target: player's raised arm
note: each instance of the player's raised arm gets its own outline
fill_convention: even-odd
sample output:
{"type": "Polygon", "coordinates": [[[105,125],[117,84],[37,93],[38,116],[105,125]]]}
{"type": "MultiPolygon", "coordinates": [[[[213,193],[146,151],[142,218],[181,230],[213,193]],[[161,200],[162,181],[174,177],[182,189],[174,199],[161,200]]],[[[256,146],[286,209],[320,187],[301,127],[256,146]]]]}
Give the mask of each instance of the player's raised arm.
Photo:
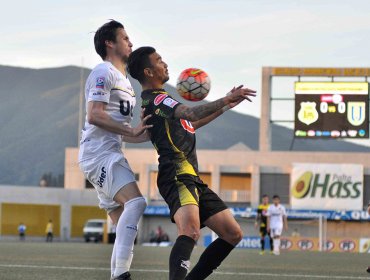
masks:
{"type": "Polygon", "coordinates": [[[256,91],[246,88],[239,86],[229,95],[207,104],[199,105],[194,107],[190,107],[183,104],[180,105],[176,108],[174,116],[175,118],[184,119],[189,120],[187,121],[195,122],[205,118],[225,108],[231,104],[235,103],[239,103],[244,100],[253,101],[249,98],[255,96],[256,91]]]}
{"type": "MultiPolygon", "coordinates": [[[[198,121],[193,121],[192,124],[195,130],[206,125],[221,115],[225,112],[233,108],[238,105],[243,101],[246,99],[240,99],[239,101],[231,103],[230,104],[225,106],[221,109],[210,115],[198,121]]],[[[236,88],[235,87],[227,94],[230,94],[238,88],[236,88]]]]}
{"type": "Polygon", "coordinates": [[[147,125],[146,122],[151,116],[151,115],[146,116],[140,123],[137,127],[133,128],[122,124],[119,122],[113,120],[106,111],[106,103],[102,102],[94,101],[90,101],[88,104],[87,115],[87,119],[89,123],[108,131],[118,134],[131,137],[136,137],[144,133],[144,131],[153,125],[147,125]]]}

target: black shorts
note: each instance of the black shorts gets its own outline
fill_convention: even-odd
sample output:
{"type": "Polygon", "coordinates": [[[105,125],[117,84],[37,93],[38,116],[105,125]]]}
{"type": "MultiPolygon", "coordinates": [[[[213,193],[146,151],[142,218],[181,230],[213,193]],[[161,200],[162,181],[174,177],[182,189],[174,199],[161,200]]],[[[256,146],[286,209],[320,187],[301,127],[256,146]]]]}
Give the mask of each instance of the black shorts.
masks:
{"type": "Polygon", "coordinates": [[[160,193],[168,205],[170,210],[170,216],[173,223],[174,221],[174,215],[180,207],[187,205],[197,205],[199,208],[199,213],[201,226],[210,217],[228,208],[218,195],[211,190],[208,186],[201,181],[199,177],[195,177],[190,175],[183,175],[177,176],[170,180],[165,180],[158,178],[158,187],[160,193]]]}
{"type": "Polygon", "coordinates": [[[267,228],[265,225],[264,227],[260,227],[260,235],[261,237],[265,237],[266,235],[270,236],[268,232],[267,233],[267,228]]]}

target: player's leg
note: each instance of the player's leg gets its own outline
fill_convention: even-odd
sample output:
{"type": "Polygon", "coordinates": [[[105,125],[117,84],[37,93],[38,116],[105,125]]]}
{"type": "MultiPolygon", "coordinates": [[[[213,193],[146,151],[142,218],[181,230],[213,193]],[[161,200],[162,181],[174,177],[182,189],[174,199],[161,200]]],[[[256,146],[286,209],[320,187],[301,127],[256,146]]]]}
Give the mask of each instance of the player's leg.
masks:
{"type": "Polygon", "coordinates": [[[260,236],[261,240],[260,241],[261,247],[261,251],[260,253],[261,255],[264,254],[265,248],[265,237],[267,233],[266,228],[267,227],[260,227],[260,236]]]}
{"type": "Polygon", "coordinates": [[[197,205],[192,204],[188,204],[180,207],[176,212],[173,217],[175,221],[177,227],[178,233],[178,237],[171,251],[169,265],[170,274],[169,277],[170,280],[180,280],[184,279],[190,267],[190,257],[196,242],[199,238],[200,234],[200,230],[199,209],[197,205]]]}
{"type": "Polygon", "coordinates": [[[271,235],[269,231],[267,234],[269,238],[270,246],[270,252],[272,253],[274,249],[273,238],[272,239],[271,235]]]}
{"type": "MultiPolygon", "coordinates": [[[[122,208],[124,207],[117,207],[108,213],[113,225],[117,226],[118,221],[124,209],[122,208]]],[[[111,272],[112,278],[114,273],[116,265],[116,245],[115,247],[116,242],[115,242],[112,250],[111,263],[111,272]]]]}
{"type": "Polygon", "coordinates": [[[280,242],[281,244],[280,238],[282,231],[282,229],[280,228],[271,228],[271,235],[273,239],[273,248],[274,246],[273,253],[276,255],[280,255],[280,242]]]}
{"type": "MultiPolygon", "coordinates": [[[[116,238],[112,257],[115,257],[115,266],[113,274],[116,279],[127,279],[122,276],[128,274],[131,264],[133,256],[133,247],[137,232],[137,227],[140,219],[146,208],[146,202],[141,193],[135,181],[122,186],[114,196],[114,201],[120,205],[124,206],[122,209],[110,212],[110,217],[114,217],[111,219],[115,221],[117,225],[116,230],[116,238]]],[[[113,173],[117,175],[117,172],[113,173]]]]}
{"type": "Polygon", "coordinates": [[[201,256],[198,262],[186,278],[188,280],[199,280],[206,279],[221,263],[230,253],[241,240],[243,235],[243,233],[240,227],[228,209],[224,209],[208,218],[203,224],[215,232],[219,237],[208,246],[201,256]]]}

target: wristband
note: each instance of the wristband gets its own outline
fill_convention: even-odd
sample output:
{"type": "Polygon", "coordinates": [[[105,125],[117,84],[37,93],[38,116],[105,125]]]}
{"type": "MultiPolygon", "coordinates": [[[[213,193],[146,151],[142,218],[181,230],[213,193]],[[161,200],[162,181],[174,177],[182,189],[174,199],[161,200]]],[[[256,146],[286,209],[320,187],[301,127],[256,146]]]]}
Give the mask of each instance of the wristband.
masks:
{"type": "Polygon", "coordinates": [[[230,108],[231,110],[230,105],[225,105],[222,109],[222,113],[223,113],[229,110],[230,108]]]}

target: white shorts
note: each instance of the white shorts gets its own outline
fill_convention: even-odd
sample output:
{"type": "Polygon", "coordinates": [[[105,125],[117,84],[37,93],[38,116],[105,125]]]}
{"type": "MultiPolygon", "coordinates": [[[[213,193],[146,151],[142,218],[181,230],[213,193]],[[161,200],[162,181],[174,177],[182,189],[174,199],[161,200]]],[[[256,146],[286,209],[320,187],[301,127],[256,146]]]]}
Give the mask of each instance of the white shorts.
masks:
{"type": "Polygon", "coordinates": [[[89,180],[96,190],[98,194],[99,202],[99,207],[106,210],[108,213],[120,206],[121,205],[113,200],[114,197],[121,188],[128,184],[136,181],[135,176],[128,163],[128,162],[122,153],[110,153],[103,156],[83,161],[79,163],[80,167],[84,174],[87,180],[89,180]]]}
{"type": "Polygon", "coordinates": [[[272,227],[270,230],[270,236],[273,238],[279,236],[281,236],[283,229],[282,227],[272,227]]]}

